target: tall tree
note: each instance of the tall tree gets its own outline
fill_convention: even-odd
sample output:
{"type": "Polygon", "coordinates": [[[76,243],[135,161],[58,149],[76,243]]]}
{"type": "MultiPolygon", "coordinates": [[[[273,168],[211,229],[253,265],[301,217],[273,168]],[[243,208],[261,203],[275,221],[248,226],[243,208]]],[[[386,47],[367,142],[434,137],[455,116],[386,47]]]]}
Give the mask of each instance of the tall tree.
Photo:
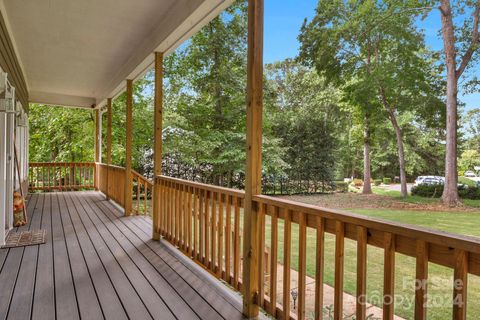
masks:
{"type": "Polygon", "coordinates": [[[328,0],[319,2],[316,15],[311,22],[304,24],[301,31],[300,40],[302,44],[300,58],[316,68],[320,74],[324,75],[331,81],[341,82],[350,81],[351,96],[362,94],[354,100],[363,101],[365,133],[364,138],[365,185],[368,191],[370,133],[372,124],[370,117],[373,113],[380,112],[374,108],[380,106],[394,129],[396,138],[402,195],[407,196],[404,143],[402,132],[397,120],[399,113],[417,106],[416,97],[434,95],[431,84],[429,57],[421,33],[416,30],[415,17],[412,13],[414,2],[405,0],[390,0],[380,1],[368,0],[348,1],[328,0]],[[376,102],[370,97],[375,97],[376,102]]]}
{"type": "Polygon", "coordinates": [[[479,28],[480,14],[480,0],[455,1],[455,5],[453,7],[450,0],[440,0],[439,5],[441,19],[446,71],[447,85],[446,101],[447,117],[445,176],[445,185],[442,197],[445,204],[452,206],[458,205],[459,199],[457,185],[458,181],[457,166],[457,151],[458,137],[457,133],[458,121],[458,84],[460,79],[464,73],[472,64],[472,60],[478,59],[480,50],[480,32],[479,28]],[[459,26],[455,26],[455,18],[464,22],[459,26]],[[464,17],[468,10],[472,11],[470,17],[464,17]]]}

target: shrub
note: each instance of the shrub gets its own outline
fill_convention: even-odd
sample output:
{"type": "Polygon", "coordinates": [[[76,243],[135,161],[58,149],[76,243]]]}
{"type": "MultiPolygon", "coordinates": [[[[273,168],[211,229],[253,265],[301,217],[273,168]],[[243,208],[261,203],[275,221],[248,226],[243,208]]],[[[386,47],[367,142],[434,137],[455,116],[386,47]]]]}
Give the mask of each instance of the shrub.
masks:
{"type": "Polygon", "coordinates": [[[411,193],[413,195],[421,196],[422,197],[437,198],[441,197],[441,196],[443,192],[444,186],[440,184],[436,185],[430,185],[422,184],[412,188],[411,193]]]}
{"type": "Polygon", "coordinates": [[[480,200],[480,188],[478,187],[468,187],[466,188],[459,188],[459,194],[460,198],[467,199],[476,200],[480,200]]]}
{"type": "Polygon", "coordinates": [[[378,186],[382,183],[382,179],[375,179],[374,181],[374,185],[377,186],[378,186]]]}
{"type": "Polygon", "coordinates": [[[343,193],[348,192],[348,183],[343,181],[334,181],[335,189],[337,192],[341,192],[343,193]]]}
{"type": "MultiPolygon", "coordinates": [[[[411,193],[413,195],[422,196],[420,197],[438,198],[442,195],[444,187],[443,185],[420,185],[412,188],[411,193]]],[[[460,198],[465,199],[480,200],[480,187],[466,187],[459,187],[458,190],[460,198]]]]}
{"type": "Polygon", "coordinates": [[[476,181],[470,179],[462,176],[459,176],[458,179],[458,183],[460,184],[464,184],[468,186],[469,187],[476,187],[477,185],[476,181]]]}
{"type": "Polygon", "coordinates": [[[391,178],[384,177],[383,179],[383,183],[389,185],[387,184],[391,184],[392,180],[391,178]]]}
{"type": "Polygon", "coordinates": [[[363,186],[363,180],[359,179],[355,179],[352,181],[352,185],[356,187],[360,187],[363,186]]]}

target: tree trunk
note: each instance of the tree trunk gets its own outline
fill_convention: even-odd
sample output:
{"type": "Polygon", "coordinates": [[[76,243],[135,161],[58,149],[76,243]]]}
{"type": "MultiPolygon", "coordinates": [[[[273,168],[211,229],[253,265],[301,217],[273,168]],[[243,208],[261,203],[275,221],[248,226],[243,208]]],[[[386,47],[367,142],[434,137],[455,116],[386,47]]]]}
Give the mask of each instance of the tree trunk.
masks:
{"type": "Polygon", "coordinates": [[[363,189],[362,193],[365,194],[370,194],[372,193],[371,184],[371,171],[370,148],[370,135],[369,118],[368,111],[365,115],[364,132],[364,178],[363,189]]]}
{"type": "Polygon", "coordinates": [[[395,132],[397,144],[399,163],[400,178],[401,188],[401,196],[405,198],[408,194],[406,176],[404,146],[401,129],[398,124],[394,110],[387,99],[384,89],[380,86],[380,95],[382,102],[383,106],[387,113],[390,121],[395,132]]]}
{"type": "Polygon", "coordinates": [[[404,145],[401,130],[398,124],[395,114],[391,110],[389,113],[389,117],[395,132],[396,136],[398,152],[399,163],[400,175],[401,189],[401,193],[402,197],[407,197],[408,195],[405,164],[404,145]]]}
{"type": "Polygon", "coordinates": [[[447,94],[446,109],[447,113],[446,134],[446,150],[445,173],[445,180],[444,191],[442,197],[444,204],[451,206],[457,205],[459,201],[458,191],[457,158],[457,98],[458,86],[456,74],[456,59],[454,31],[452,14],[449,0],[442,0],[440,8],[442,24],[442,31],[444,46],[447,74],[447,94]]]}

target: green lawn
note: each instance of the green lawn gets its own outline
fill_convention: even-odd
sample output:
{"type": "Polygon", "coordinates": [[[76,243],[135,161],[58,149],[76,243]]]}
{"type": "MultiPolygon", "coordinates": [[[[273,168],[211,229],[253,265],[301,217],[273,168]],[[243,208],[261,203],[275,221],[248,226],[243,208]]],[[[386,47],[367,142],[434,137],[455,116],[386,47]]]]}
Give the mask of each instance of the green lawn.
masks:
{"type": "MultiPolygon", "coordinates": [[[[412,224],[455,233],[480,237],[480,212],[436,212],[414,211],[383,209],[350,209],[352,212],[378,218],[412,224]]],[[[452,277],[453,270],[430,263],[429,269],[429,277],[432,281],[429,285],[429,299],[434,304],[428,307],[428,318],[437,320],[451,318],[452,277]]],[[[415,259],[397,253],[396,260],[396,294],[400,302],[396,303],[396,314],[407,319],[413,319],[414,299],[415,259]]],[[[368,250],[367,297],[370,301],[377,300],[383,291],[383,250],[369,246],[368,250]]],[[[345,277],[344,290],[349,293],[355,294],[356,280],[356,242],[347,239],[345,246],[345,277]]],[[[468,309],[469,319],[477,319],[480,312],[480,277],[470,276],[469,281],[468,309]]],[[[334,235],[326,234],[325,259],[326,263],[324,273],[326,283],[333,285],[334,265],[334,253],[335,239],[334,235]]],[[[307,274],[314,277],[315,271],[315,230],[308,230],[307,237],[307,250],[309,254],[307,260],[307,274]]],[[[292,225],[292,268],[298,269],[298,225],[292,225]]],[[[279,220],[279,261],[283,262],[283,223],[279,220]]],[[[270,226],[267,218],[266,243],[270,244],[270,226]]],[[[427,201],[431,199],[419,199],[410,196],[406,201],[427,201]]],[[[473,203],[478,205],[478,201],[473,203]]]]}

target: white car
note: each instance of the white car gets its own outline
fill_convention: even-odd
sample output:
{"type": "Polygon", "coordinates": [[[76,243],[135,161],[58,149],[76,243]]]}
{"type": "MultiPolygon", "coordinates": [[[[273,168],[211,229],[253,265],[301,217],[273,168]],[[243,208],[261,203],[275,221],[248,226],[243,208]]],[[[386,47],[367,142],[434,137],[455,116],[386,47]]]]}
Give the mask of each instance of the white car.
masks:
{"type": "Polygon", "coordinates": [[[475,178],[477,177],[475,173],[472,171],[466,171],[464,175],[465,177],[470,178],[475,178]]]}
{"type": "Polygon", "coordinates": [[[445,181],[444,177],[438,176],[418,176],[415,181],[414,186],[423,185],[421,184],[428,185],[442,185],[446,182],[445,181]]]}

